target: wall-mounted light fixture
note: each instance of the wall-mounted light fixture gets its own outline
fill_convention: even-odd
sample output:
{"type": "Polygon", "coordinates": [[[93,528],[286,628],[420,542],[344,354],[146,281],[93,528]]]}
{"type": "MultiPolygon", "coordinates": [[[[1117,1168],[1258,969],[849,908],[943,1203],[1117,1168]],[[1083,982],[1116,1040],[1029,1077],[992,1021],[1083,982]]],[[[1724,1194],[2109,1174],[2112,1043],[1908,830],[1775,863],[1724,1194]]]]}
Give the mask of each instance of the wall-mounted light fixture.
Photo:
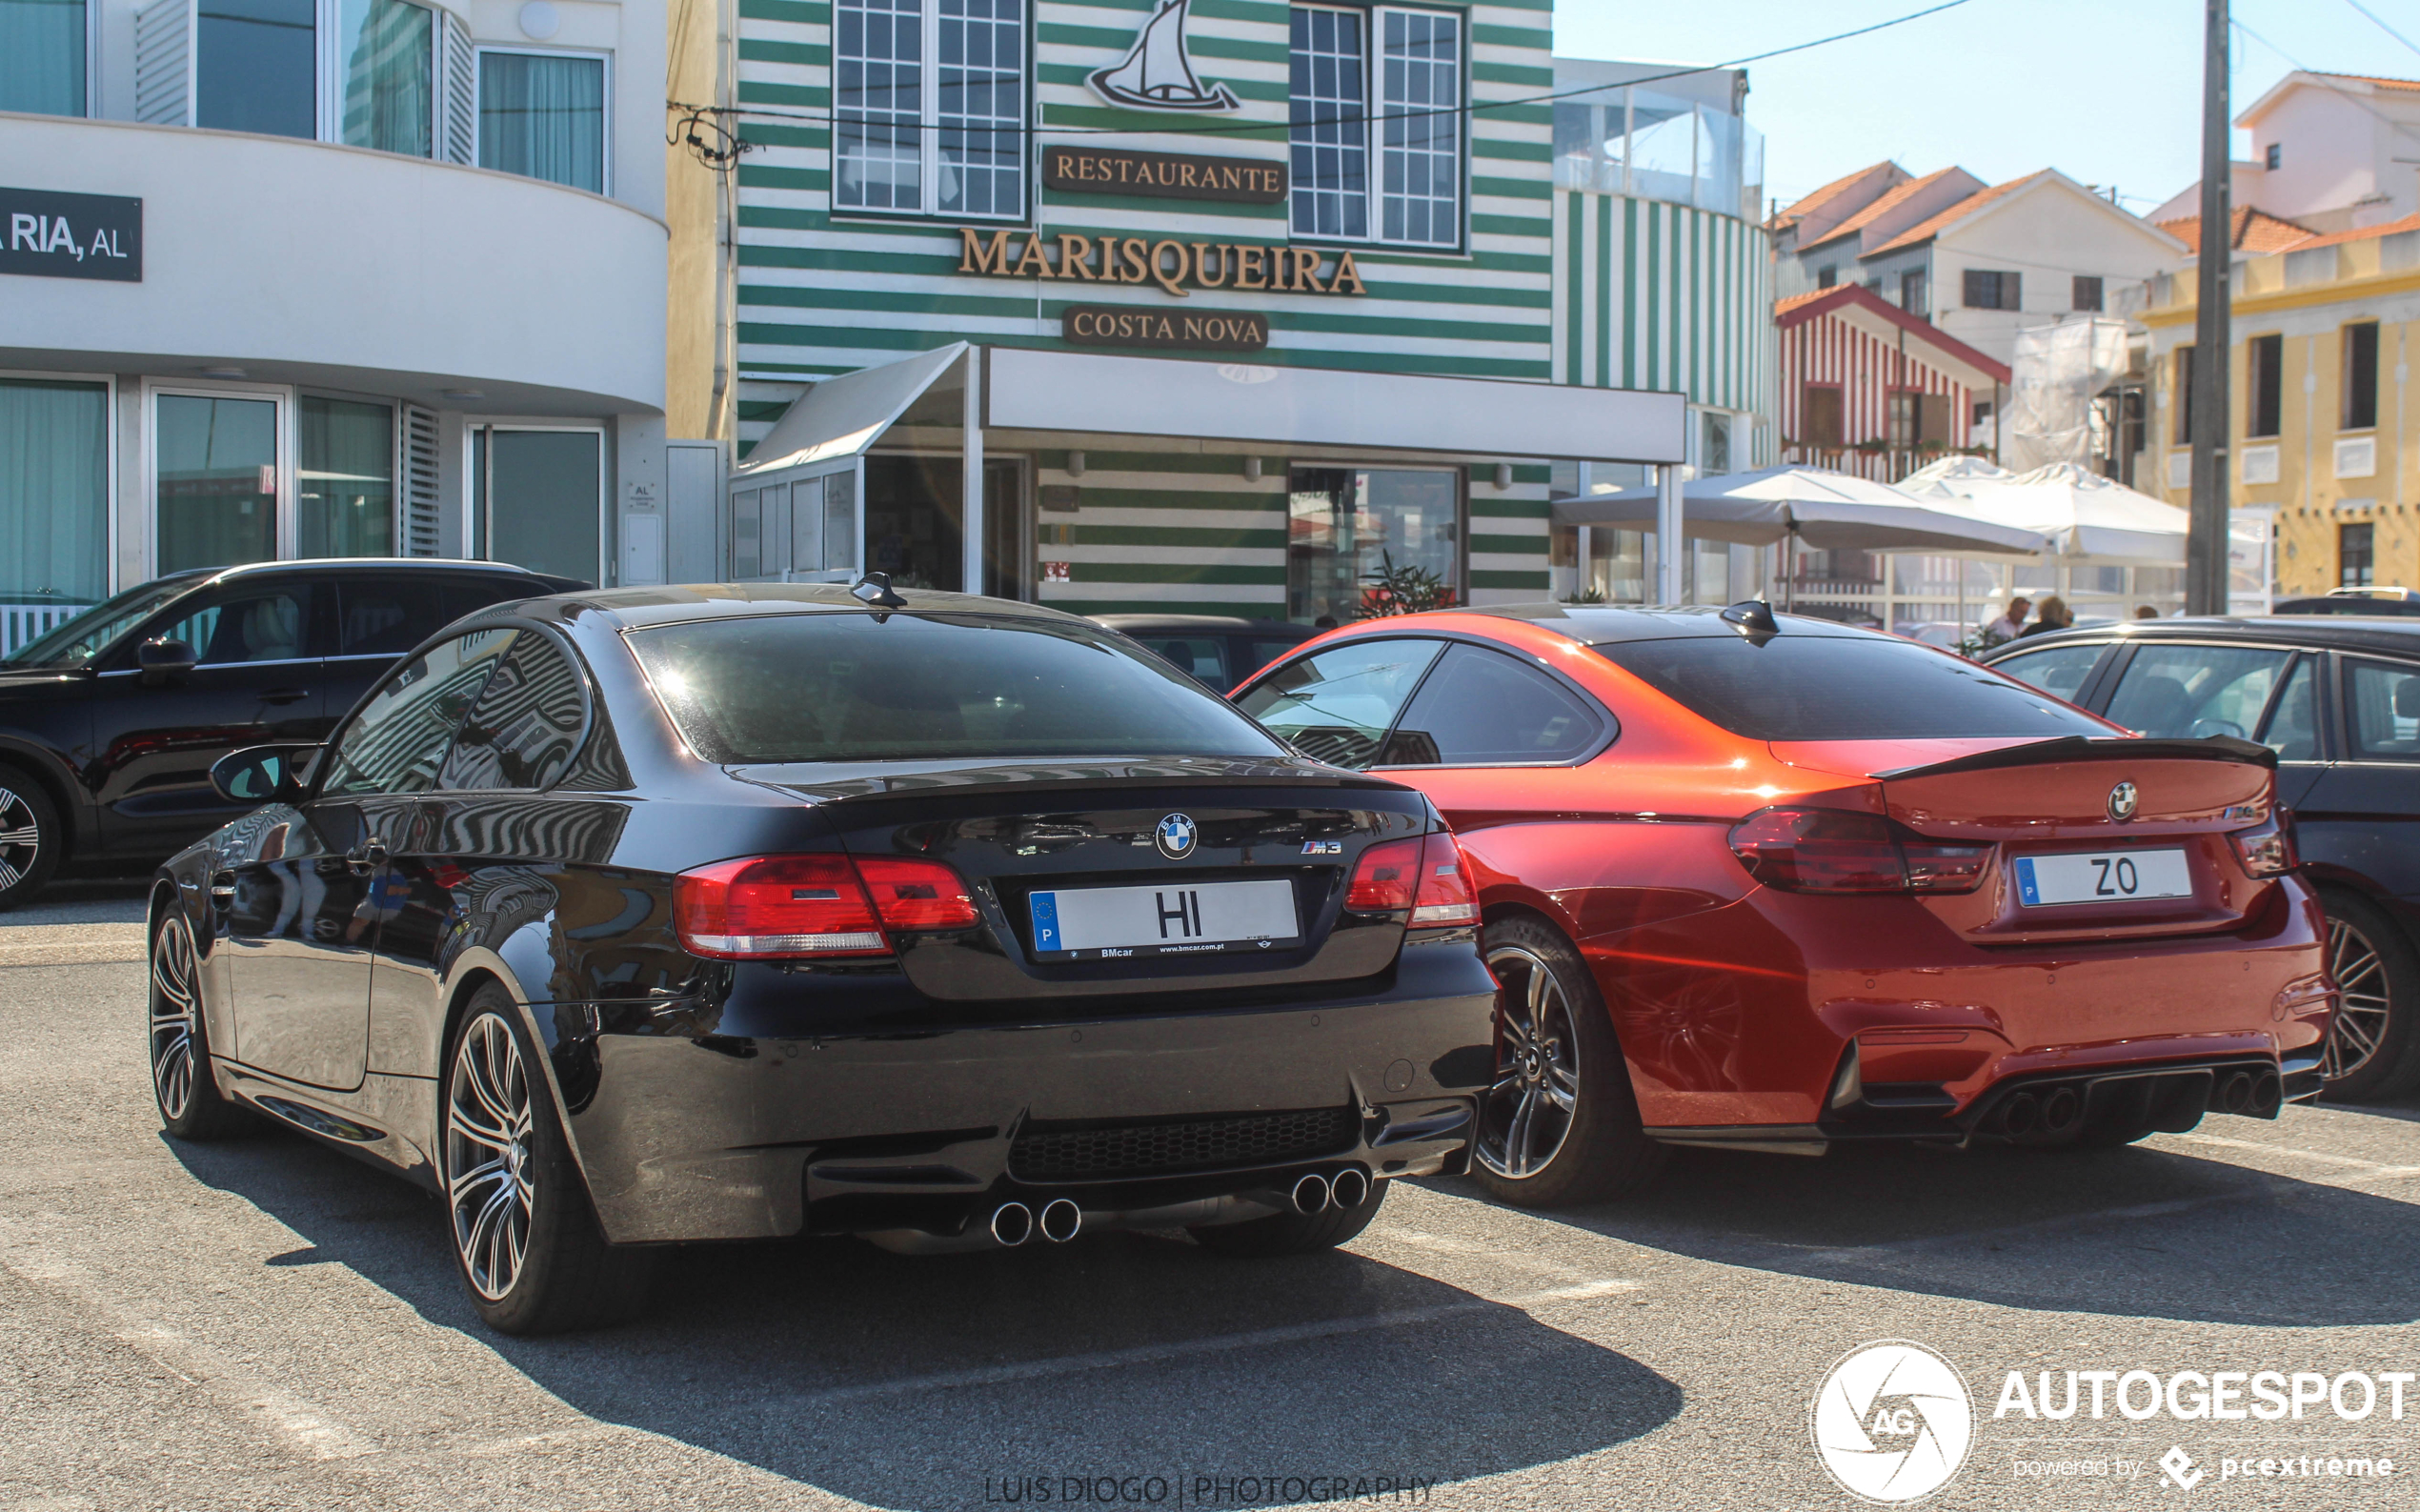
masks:
{"type": "Polygon", "coordinates": [[[1262,478],[1262,463],[1260,457],[1253,456],[1244,459],[1243,474],[1248,480],[1258,482],[1262,478]]]}
{"type": "Polygon", "coordinates": [[[1065,471],[1072,476],[1082,476],[1086,467],[1086,455],[1082,450],[1071,450],[1067,454],[1065,471]]]}
{"type": "Polygon", "coordinates": [[[1511,464],[1499,462],[1495,470],[1495,486],[1499,491],[1507,490],[1512,486],[1513,471],[1511,464]]]}

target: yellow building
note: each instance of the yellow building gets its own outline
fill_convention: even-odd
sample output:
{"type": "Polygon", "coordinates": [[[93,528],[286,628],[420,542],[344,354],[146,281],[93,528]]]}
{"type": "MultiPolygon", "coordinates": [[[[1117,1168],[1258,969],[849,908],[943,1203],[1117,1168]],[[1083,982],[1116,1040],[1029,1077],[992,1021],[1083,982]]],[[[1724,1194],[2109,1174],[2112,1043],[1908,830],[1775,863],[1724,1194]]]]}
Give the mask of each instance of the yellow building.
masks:
{"type": "MultiPolygon", "coordinates": [[[[2268,252],[2239,246],[2234,252],[2230,361],[2229,494],[2233,510],[2272,514],[2276,528],[2275,588],[2281,597],[2322,593],[2340,586],[2420,585],[2420,448],[2410,443],[2420,411],[2407,404],[2408,353],[2420,324],[2420,214],[2389,223],[2328,235],[2302,235],[2268,252]]],[[[2137,486],[2181,507],[2188,502],[2190,479],[2189,391],[2196,312],[2195,274],[2189,269],[2148,282],[2134,314],[2148,331],[2148,373],[2152,399],[2136,471],[2137,486]]]]}

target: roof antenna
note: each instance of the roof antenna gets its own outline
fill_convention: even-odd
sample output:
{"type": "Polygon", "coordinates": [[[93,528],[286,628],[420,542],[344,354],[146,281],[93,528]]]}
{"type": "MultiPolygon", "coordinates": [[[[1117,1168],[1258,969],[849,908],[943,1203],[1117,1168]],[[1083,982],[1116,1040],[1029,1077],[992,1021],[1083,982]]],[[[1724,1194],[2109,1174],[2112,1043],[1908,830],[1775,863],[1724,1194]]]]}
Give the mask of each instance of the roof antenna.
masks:
{"type": "Polygon", "coordinates": [[[892,588],[890,574],[867,571],[850,590],[852,596],[869,605],[881,609],[894,609],[906,607],[908,602],[892,588]]]}
{"type": "Polygon", "coordinates": [[[1755,647],[1761,647],[1782,632],[1767,601],[1760,597],[1734,603],[1720,612],[1719,617],[1755,647]]]}

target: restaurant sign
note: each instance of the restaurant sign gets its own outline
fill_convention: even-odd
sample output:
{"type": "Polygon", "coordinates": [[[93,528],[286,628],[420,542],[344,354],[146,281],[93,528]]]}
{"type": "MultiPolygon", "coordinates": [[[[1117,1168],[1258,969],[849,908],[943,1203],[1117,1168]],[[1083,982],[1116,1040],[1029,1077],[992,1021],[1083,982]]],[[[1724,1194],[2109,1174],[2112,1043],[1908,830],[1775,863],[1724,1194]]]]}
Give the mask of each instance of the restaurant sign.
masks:
{"type": "Polygon", "coordinates": [[[1262,312],[1205,310],[1198,312],[1156,308],[1074,306],[1062,313],[1062,338],[1073,345],[1226,352],[1254,352],[1266,348],[1269,318],[1262,312]]]}
{"type": "Polygon", "coordinates": [[[1043,149],[1045,185],[1054,190],[1090,193],[1115,193],[1268,205],[1285,202],[1288,192],[1287,165],[1281,160],[1214,157],[1114,149],[1054,145],[1043,149]]]}
{"type": "Polygon", "coordinates": [[[1173,296],[1187,297],[1193,288],[1361,296],[1367,292],[1351,251],[1339,252],[1331,265],[1324,252],[1311,248],[1085,236],[1072,233],[1028,233],[1019,248],[1006,230],[992,231],[987,238],[972,228],[961,228],[961,260],[957,272],[963,274],[1133,284],[1155,282],[1173,296]]]}
{"type": "Polygon", "coordinates": [[[143,202],[138,198],[36,190],[0,188],[0,274],[141,282],[143,202]]]}

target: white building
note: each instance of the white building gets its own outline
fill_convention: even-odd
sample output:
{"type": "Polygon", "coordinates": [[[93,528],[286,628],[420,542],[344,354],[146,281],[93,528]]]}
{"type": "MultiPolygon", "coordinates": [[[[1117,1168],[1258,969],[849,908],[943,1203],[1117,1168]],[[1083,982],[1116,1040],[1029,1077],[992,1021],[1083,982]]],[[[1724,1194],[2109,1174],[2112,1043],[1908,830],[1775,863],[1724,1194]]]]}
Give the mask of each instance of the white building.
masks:
{"type": "Polygon", "coordinates": [[[9,642],[110,592],[176,569],[261,559],[362,554],[484,555],[599,582],[659,580],[662,533],[648,522],[665,499],[665,13],[656,0],[0,0],[0,603],[9,642]]]}
{"type": "MultiPolygon", "coordinates": [[[[2252,209],[2321,234],[2370,227],[2420,212],[2420,81],[2294,71],[2236,115],[2234,125],[2250,136],[2251,157],[2231,164],[2230,193],[2234,210],[2252,209]]],[[[2151,212],[2150,220],[2164,223],[2199,215],[2198,182],[2151,212]]]]}
{"type": "Polygon", "coordinates": [[[2190,254],[2185,242],[2112,204],[2053,169],[1990,187],[1957,168],[1913,178],[1894,164],[1880,164],[1826,186],[1777,214],[1777,294],[1783,299],[1845,283],[1857,283],[2004,364],[2011,359],[2018,331],[2101,310],[2115,291],[2178,266],[2190,254]]]}

